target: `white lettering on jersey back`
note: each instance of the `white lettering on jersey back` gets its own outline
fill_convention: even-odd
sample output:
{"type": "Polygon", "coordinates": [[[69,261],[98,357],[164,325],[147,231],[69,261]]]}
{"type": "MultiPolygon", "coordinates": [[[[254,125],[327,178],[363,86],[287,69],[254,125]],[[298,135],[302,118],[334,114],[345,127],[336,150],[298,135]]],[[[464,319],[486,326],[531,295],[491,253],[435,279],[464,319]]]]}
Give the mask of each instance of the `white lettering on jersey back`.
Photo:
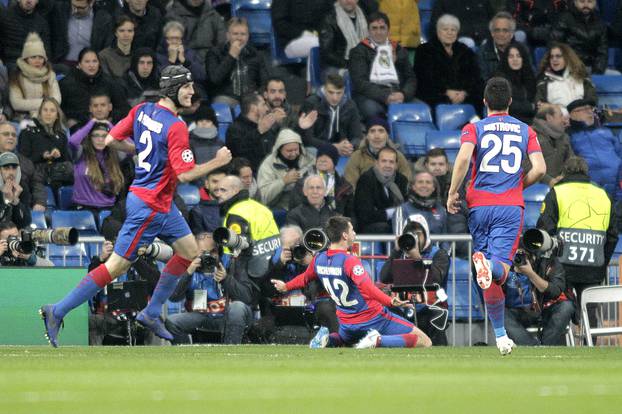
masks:
{"type": "Polygon", "coordinates": [[[519,134],[521,133],[521,129],[519,124],[511,123],[496,122],[490,124],[484,125],[484,131],[490,131],[509,132],[513,132],[519,134]]]}
{"type": "Polygon", "coordinates": [[[342,274],[342,268],[340,267],[324,266],[317,265],[319,266],[316,266],[316,270],[319,275],[324,275],[341,276],[342,274]]]}
{"type": "Polygon", "coordinates": [[[158,134],[162,132],[163,124],[152,119],[147,115],[143,112],[141,112],[138,118],[138,121],[144,125],[147,129],[158,134]]]}

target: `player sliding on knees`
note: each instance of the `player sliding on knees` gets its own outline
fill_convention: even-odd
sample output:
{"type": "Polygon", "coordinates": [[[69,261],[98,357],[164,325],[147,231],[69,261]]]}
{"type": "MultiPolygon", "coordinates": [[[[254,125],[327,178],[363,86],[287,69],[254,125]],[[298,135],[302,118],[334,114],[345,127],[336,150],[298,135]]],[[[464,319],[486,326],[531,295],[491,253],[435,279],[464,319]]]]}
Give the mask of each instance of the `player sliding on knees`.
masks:
{"type": "Polygon", "coordinates": [[[338,332],[329,334],[328,329],[323,326],[309,345],[313,348],[345,346],[355,345],[356,348],[394,347],[430,347],[432,343],[429,337],[410,322],[389,311],[387,307],[398,307],[413,308],[412,304],[395,297],[391,298],[377,288],[364,268],[359,258],[347,253],[356,236],[349,218],[337,216],[329,219],[325,228],[326,234],[330,242],[329,250],[316,255],[306,270],[288,283],[278,280],[271,280],[277,291],[282,292],[302,288],[312,280],[319,279],[337,306],[337,315],[340,326],[338,332]]]}
{"type": "Polygon", "coordinates": [[[91,271],[70,293],[57,303],[42,306],[40,312],[44,322],[46,334],[51,345],[57,348],[59,329],[66,314],[89,299],[117,277],[127,272],[132,262],[136,260],[139,247],[149,245],[157,237],[171,244],[175,253],[165,266],[149,303],[137,316],[137,321],[163,339],[172,340],[173,336],[166,330],[160,316],[162,306],[175,289],[179,277],[185,273],[192,260],[198,255],[198,247],[186,221],[172,201],[178,181],[186,183],[205,175],[210,171],[228,164],[231,159],[231,152],[225,147],[221,148],[213,159],[206,163],[196,165],[190,148],[187,125],[176,116],[181,108],[190,107],[194,89],[190,71],[182,66],[173,65],[163,69],[159,82],[161,99],[156,103],[142,103],[133,108],[126,117],[114,127],[106,138],[106,145],[119,150],[137,153],[136,174],[126,201],[127,217],[118,235],[113,253],[107,261],[91,271]],[[133,136],[133,144],[129,139],[133,136]]]}
{"type": "Polygon", "coordinates": [[[501,287],[506,280],[522,231],[524,206],[523,189],[537,182],[546,173],[546,166],[536,134],[528,125],[508,115],[511,100],[511,85],[503,78],[495,77],[488,80],[484,93],[484,101],[488,115],[485,119],[465,126],[462,131],[460,148],[455,161],[446,209],[451,214],[458,213],[460,206],[458,191],[462,185],[470,162],[471,166],[470,183],[466,192],[466,201],[469,209],[468,224],[473,241],[473,261],[478,285],[482,290],[489,317],[495,333],[497,346],[502,355],[510,354],[515,343],[507,336],[504,324],[505,297],[501,287]],[[531,163],[532,169],[524,175],[522,164],[526,157],[531,163]]]}

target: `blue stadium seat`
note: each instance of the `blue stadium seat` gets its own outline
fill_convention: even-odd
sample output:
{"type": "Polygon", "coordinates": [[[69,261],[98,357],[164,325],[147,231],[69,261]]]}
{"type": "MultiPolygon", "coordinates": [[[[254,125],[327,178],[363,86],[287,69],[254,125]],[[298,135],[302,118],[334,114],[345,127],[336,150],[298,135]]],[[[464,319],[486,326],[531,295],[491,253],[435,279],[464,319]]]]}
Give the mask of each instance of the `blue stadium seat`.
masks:
{"type": "Polygon", "coordinates": [[[46,198],[47,196],[46,203],[46,208],[49,209],[55,209],[56,207],[56,202],[53,190],[48,186],[46,186],[46,198]]]}
{"type": "Polygon", "coordinates": [[[523,190],[523,195],[525,203],[524,220],[524,228],[534,228],[540,215],[540,209],[545,197],[549,190],[548,185],[539,183],[537,183],[523,190]]]}
{"type": "Polygon", "coordinates": [[[85,210],[76,211],[72,210],[64,211],[66,210],[56,210],[51,213],[51,228],[64,227],[73,227],[77,229],[82,236],[90,236],[99,235],[93,214],[89,211],[85,210]]]}
{"type": "MultiPolygon", "coordinates": [[[[460,320],[464,320],[468,319],[469,307],[469,280],[472,276],[468,261],[457,258],[455,263],[456,275],[455,303],[456,319],[460,320]]],[[[472,280],[471,287],[471,306],[472,320],[476,321],[480,321],[484,319],[484,308],[482,304],[479,291],[476,283],[472,280]]],[[[446,292],[448,296],[449,316],[450,321],[452,318],[453,290],[452,278],[453,264],[451,264],[449,270],[447,286],[446,292]]]]}
{"type": "Polygon", "coordinates": [[[598,97],[598,105],[607,105],[614,104],[622,105],[622,75],[592,75],[592,80],[595,86],[598,97]]]}
{"type": "Polygon", "coordinates": [[[454,130],[452,131],[427,131],[426,136],[426,152],[434,148],[444,148],[450,163],[454,162],[460,147],[461,130],[454,130]]]}
{"type": "Polygon", "coordinates": [[[339,160],[336,166],[335,167],[339,175],[343,177],[348,160],[349,162],[349,157],[344,156],[340,156],[339,160]]]}
{"type": "Polygon", "coordinates": [[[246,18],[248,22],[250,37],[250,41],[256,45],[268,45],[270,42],[270,35],[272,31],[271,4],[272,0],[231,0],[231,12],[232,16],[246,18]]]}
{"type": "Polygon", "coordinates": [[[89,254],[83,243],[79,243],[74,246],[63,246],[52,244],[47,245],[49,259],[53,262],[55,266],[64,267],[88,267],[89,261],[89,254]]]}
{"type": "Polygon", "coordinates": [[[426,147],[425,136],[427,131],[436,129],[433,123],[429,106],[427,104],[415,103],[407,103],[405,104],[390,104],[388,110],[388,117],[391,124],[391,134],[393,138],[400,146],[404,154],[411,157],[425,155],[426,147]]]}
{"type": "Polygon", "coordinates": [[[218,134],[220,139],[224,142],[226,135],[226,131],[233,121],[233,119],[230,107],[224,103],[212,103],[211,106],[215,113],[218,121],[218,134]]]}
{"type": "Polygon", "coordinates": [[[272,211],[274,220],[279,228],[285,225],[287,212],[285,209],[273,209],[272,211]]]}
{"type": "Polygon", "coordinates": [[[442,131],[447,130],[453,130],[460,129],[472,119],[476,114],[474,107],[469,104],[458,104],[454,105],[444,104],[440,104],[435,107],[436,123],[438,129],[442,131]]]}
{"type": "Polygon", "coordinates": [[[320,51],[319,47],[315,47],[310,50],[309,61],[310,79],[311,87],[315,90],[321,88],[322,84],[322,72],[320,60],[320,51]]]}
{"type": "Polygon", "coordinates": [[[185,203],[188,207],[192,207],[198,204],[200,200],[199,188],[194,185],[190,184],[181,184],[177,186],[177,193],[181,196],[185,203]]]}
{"type": "Polygon", "coordinates": [[[234,118],[235,118],[239,117],[241,113],[241,109],[240,105],[235,105],[234,109],[233,107],[233,112],[234,118]]]}
{"type": "Polygon", "coordinates": [[[71,208],[73,204],[72,200],[73,190],[73,186],[64,186],[59,188],[58,193],[58,208],[61,210],[67,210],[71,208]]]}
{"type": "Polygon", "coordinates": [[[350,100],[352,97],[352,81],[348,70],[345,70],[343,74],[344,81],[345,85],[345,94],[350,100]]]}
{"type": "Polygon", "coordinates": [[[540,62],[546,53],[548,49],[545,47],[535,47],[533,51],[533,62],[536,69],[536,70],[539,68],[540,62]]]}
{"type": "Polygon", "coordinates": [[[622,69],[622,49],[616,47],[614,48],[609,48],[608,51],[608,68],[611,69],[620,70],[621,67],[622,69]]]}
{"type": "Polygon", "coordinates": [[[101,210],[98,215],[98,223],[99,229],[101,232],[101,227],[105,218],[109,216],[110,216],[111,212],[110,210],[101,210]]]}
{"type": "Polygon", "coordinates": [[[427,42],[430,28],[432,11],[434,0],[419,0],[417,3],[419,9],[421,38],[423,43],[427,42]]]}
{"type": "Polygon", "coordinates": [[[32,211],[31,214],[32,218],[31,227],[38,229],[47,229],[47,225],[44,212],[36,211],[32,211]]]}

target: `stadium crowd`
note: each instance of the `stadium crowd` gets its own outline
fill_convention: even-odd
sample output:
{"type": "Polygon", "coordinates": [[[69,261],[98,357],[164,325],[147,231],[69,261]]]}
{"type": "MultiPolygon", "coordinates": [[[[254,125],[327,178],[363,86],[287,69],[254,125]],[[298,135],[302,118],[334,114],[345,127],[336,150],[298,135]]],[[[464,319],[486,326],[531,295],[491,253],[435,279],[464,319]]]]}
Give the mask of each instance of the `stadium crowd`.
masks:
{"type": "MultiPolygon", "coordinates": [[[[293,254],[306,230],[323,226],[330,217],[340,214],[351,218],[356,231],[362,234],[401,234],[405,225],[401,218],[421,214],[428,234],[468,234],[466,204],[454,215],[446,211],[454,148],[433,147],[416,153],[398,144],[409,140],[397,136],[391,110],[406,103],[427,104],[434,115],[437,105],[470,105],[474,117],[485,117],[482,98],[485,82],[493,76],[505,77],[513,87],[509,114],[534,127],[548,168],[541,182],[551,188],[563,181],[567,160],[576,155],[587,161],[589,179],[607,191],[616,212],[622,210],[622,148],[616,130],[606,126],[618,114],[601,108],[591,75],[621,75],[609,55],[622,41],[622,2],[600,1],[599,5],[615,3],[615,16],[604,16],[595,0],[434,0],[431,10],[422,10],[417,0],[272,0],[270,14],[276,50],[288,59],[302,58],[302,64],[276,64],[269,47],[254,34],[252,26],[238,11],[239,1],[181,0],[9,0],[0,4],[0,257],[14,257],[1,265],[43,266],[52,264],[34,254],[25,255],[8,248],[7,238],[31,227],[54,225],[52,210],[72,210],[92,213],[96,233],[113,242],[124,214],[123,208],[137,159],[110,149],[104,143],[108,131],[138,103],[159,98],[158,74],[168,65],[182,65],[191,71],[195,86],[192,107],[181,114],[189,127],[193,158],[202,163],[214,158],[218,149],[226,145],[234,157],[230,164],[211,172],[180,192],[174,201],[191,226],[202,252],[220,258],[212,234],[237,207],[236,213],[270,230],[250,238],[279,237],[280,243],[263,275],[249,275],[219,266],[208,271],[195,259],[170,302],[166,325],[175,337],[174,343],[187,343],[198,330],[224,331],[223,342],[240,343],[246,336],[258,341],[294,341],[311,337],[310,330],[281,329],[302,322],[336,331],[335,308],[319,285],[280,295],[267,281],[275,278],[287,281],[303,271],[310,258],[293,254]],[[283,305],[304,308],[299,318],[282,313],[283,305]],[[321,81],[313,84],[311,62],[320,67],[321,81]]],[[[449,245],[427,245],[414,258],[435,257],[435,279],[441,287],[447,284],[449,245]]],[[[156,283],[158,270],[148,254],[134,264],[128,276],[156,283]]],[[[443,331],[430,324],[425,310],[417,309],[424,330],[436,344],[447,344],[443,331]]],[[[104,314],[105,296],[93,300],[93,314],[104,314]]],[[[92,261],[105,262],[111,248],[106,243],[92,261]]],[[[382,282],[390,282],[390,266],[382,270],[382,282]]],[[[573,286],[562,279],[560,291],[573,286]]],[[[465,257],[463,246],[457,246],[457,255],[465,257]]],[[[386,251],[390,263],[398,254],[386,251]]]]}

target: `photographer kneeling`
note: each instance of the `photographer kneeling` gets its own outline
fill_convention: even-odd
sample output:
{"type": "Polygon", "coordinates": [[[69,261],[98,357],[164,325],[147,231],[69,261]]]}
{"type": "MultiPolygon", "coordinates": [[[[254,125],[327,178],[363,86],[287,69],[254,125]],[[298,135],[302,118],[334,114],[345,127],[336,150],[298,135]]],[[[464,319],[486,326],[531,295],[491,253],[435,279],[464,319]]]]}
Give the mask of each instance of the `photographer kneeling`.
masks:
{"type": "Polygon", "coordinates": [[[4,221],[0,223],[0,266],[7,266],[54,267],[53,263],[47,259],[37,256],[35,246],[32,241],[23,241],[20,232],[15,224],[10,221],[4,221]]]}
{"type": "Polygon", "coordinates": [[[251,306],[255,299],[255,287],[245,272],[235,271],[239,267],[233,266],[228,272],[219,259],[219,250],[210,233],[197,234],[197,242],[201,255],[192,262],[185,275],[180,280],[175,291],[169,300],[176,301],[187,299],[191,311],[170,315],[165,322],[165,326],[174,336],[173,344],[186,344],[191,343],[189,336],[198,329],[221,332],[223,344],[240,344],[247,328],[252,322],[252,313],[251,306]]]}
{"type": "Polygon", "coordinates": [[[565,345],[564,336],[568,325],[575,314],[576,308],[572,291],[567,288],[565,272],[558,256],[562,248],[557,239],[538,229],[530,229],[525,232],[522,238],[523,249],[518,250],[504,287],[506,298],[505,326],[508,336],[518,345],[543,345],[548,346],[565,345]],[[527,331],[527,327],[538,326],[539,330],[537,339],[527,331]]]}
{"type": "Polygon", "coordinates": [[[420,214],[415,214],[410,216],[389,258],[383,266],[380,275],[380,281],[385,284],[398,285],[398,275],[401,280],[410,276],[415,279],[415,267],[423,263],[426,273],[425,280],[413,281],[414,285],[409,288],[402,289],[415,303],[416,315],[407,315],[432,341],[434,345],[447,345],[447,338],[445,332],[447,317],[447,296],[445,291],[449,266],[449,258],[447,252],[430,242],[430,233],[427,222],[424,216],[420,214]],[[413,235],[409,242],[405,241],[402,236],[408,234],[413,235]],[[435,285],[435,289],[428,289],[430,285],[435,285]]]}

